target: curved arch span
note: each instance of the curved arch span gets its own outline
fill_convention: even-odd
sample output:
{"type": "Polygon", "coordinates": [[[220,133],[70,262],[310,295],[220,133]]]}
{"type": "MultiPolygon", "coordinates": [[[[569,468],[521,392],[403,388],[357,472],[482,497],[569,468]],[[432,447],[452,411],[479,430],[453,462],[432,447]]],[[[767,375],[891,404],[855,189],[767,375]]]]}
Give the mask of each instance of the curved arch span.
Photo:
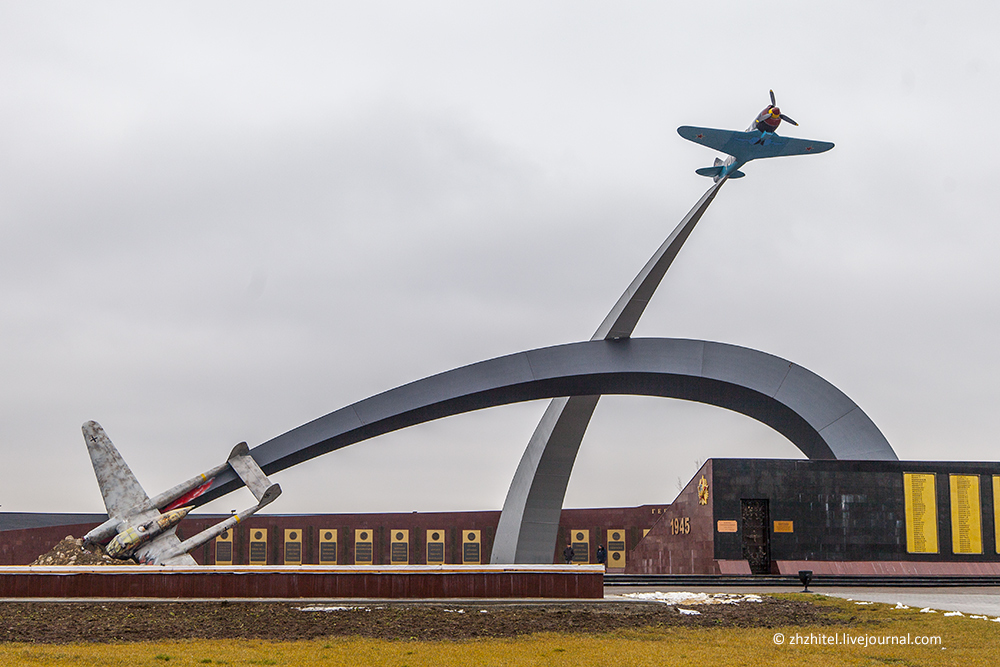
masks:
{"type": "MultiPolygon", "coordinates": [[[[390,390],[344,407],[278,436],[252,449],[250,453],[268,475],[334,450],[413,425],[484,408],[544,398],[614,394],[658,396],[700,402],[736,411],[762,422],[785,436],[810,459],[898,460],[889,443],[869,417],[851,399],[821,377],[789,361],[759,351],[723,343],[687,339],[627,338],[574,343],[515,353],[444,372],[390,390]]],[[[236,489],[241,485],[230,469],[217,476],[211,488],[195,502],[200,505],[236,489]]]]}

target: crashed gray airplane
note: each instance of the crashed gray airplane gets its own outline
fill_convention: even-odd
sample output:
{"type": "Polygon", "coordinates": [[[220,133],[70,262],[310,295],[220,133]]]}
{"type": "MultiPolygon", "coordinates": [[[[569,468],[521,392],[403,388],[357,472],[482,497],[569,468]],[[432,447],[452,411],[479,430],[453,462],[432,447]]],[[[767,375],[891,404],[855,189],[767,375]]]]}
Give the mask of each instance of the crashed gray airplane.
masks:
{"type": "Polygon", "coordinates": [[[255,513],[281,495],[280,486],[270,482],[250,454],[246,443],[240,443],[232,451],[226,462],[150,499],[101,426],[92,420],[82,426],[84,436],[107,510],[109,519],[85,535],[84,544],[101,544],[110,556],[120,559],[134,558],[142,564],[175,565],[198,565],[188,552],[212,539],[255,513]],[[214,477],[230,466],[258,500],[256,505],[240,512],[182,542],[176,535],[177,524],[193,507],[184,505],[208,490],[214,477]]]}

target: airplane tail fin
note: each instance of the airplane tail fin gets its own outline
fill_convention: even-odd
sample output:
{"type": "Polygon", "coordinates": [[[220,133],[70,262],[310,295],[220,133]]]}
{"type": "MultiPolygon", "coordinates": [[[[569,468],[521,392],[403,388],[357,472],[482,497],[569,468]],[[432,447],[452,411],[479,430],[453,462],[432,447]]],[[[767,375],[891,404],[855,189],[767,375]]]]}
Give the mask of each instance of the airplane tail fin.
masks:
{"type": "Polygon", "coordinates": [[[147,501],[148,497],[136,478],[100,425],[94,421],[88,421],[83,425],[82,430],[98,483],[110,518],[122,518],[127,511],[147,501]]]}
{"type": "Polygon", "coordinates": [[[279,484],[270,484],[259,496],[257,505],[251,507],[234,514],[221,522],[207,528],[194,536],[175,545],[173,549],[163,555],[158,563],[167,565],[178,564],[189,564],[186,560],[182,560],[191,550],[207,542],[251,516],[278,497],[281,492],[279,484]]]}
{"type": "Polygon", "coordinates": [[[228,459],[228,463],[250,490],[262,506],[272,501],[281,493],[280,486],[270,482],[254,459],[249,453],[248,443],[242,442],[234,447],[228,459]]]}
{"type": "Polygon", "coordinates": [[[188,552],[212,539],[248,518],[273,501],[281,494],[280,484],[271,483],[257,463],[249,453],[249,448],[244,441],[234,447],[227,462],[255,496],[257,504],[241,511],[187,539],[173,545],[171,549],[158,556],[157,563],[167,565],[190,565],[188,552]]]}
{"type": "MultiPolygon", "coordinates": [[[[722,172],[724,167],[717,158],[714,166],[696,169],[695,173],[699,175],[718,179],[722,172]]],[[[745,173],[738,170],[735,170],[729,173],[729,179],[735,179],[744,177],[745,173]]]]}

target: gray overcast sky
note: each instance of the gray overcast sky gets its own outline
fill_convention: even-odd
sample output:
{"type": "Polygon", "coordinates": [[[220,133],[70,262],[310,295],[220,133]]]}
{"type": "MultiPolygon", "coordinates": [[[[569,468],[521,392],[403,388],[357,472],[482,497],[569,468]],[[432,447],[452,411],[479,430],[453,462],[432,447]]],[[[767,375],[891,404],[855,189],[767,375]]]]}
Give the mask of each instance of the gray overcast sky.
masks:
{"type": "MultiPolygon", "coordinates": [[[[753,347],[799,363],[836,384],[869,414],[904,460],[995,460],[1000,266],[995,172],[1000,55],[996,2],[831,3],[825,8],[778,1],[761,5],[723,0],[715,3],[429,2],[3,3],[0,7],[0,399],[3,511],[104,511],[79,427],[88,418],[100,421],[151,494],[216,464],[242,439],[252,446],[346,404],[430,374],[519,350],[587,339],[649,256],[711,183],[692,172],[712,162],[714,152],[684,141],[674,131],[682,123],[743,130],[776,91],[781,109],[801,124],[782,133],[837,142],[825,155],[755,162],[720,192],[648,308],[635,335],[702,338],[753,347]]],[[[537,401],[441,420],[341,450],[274,476],[285,491],[274,513],[500,508],[517,461],[545,406],[537,401]]],[[[753,420],[715,408],[660,399],[606,396],[597,410],[569,487],[569,507],[669,502],[706,457],[800,457],[791,443],[753,420]]],[[[249,504],[246,491],[209,505],[218,512],[249,504]]]]}

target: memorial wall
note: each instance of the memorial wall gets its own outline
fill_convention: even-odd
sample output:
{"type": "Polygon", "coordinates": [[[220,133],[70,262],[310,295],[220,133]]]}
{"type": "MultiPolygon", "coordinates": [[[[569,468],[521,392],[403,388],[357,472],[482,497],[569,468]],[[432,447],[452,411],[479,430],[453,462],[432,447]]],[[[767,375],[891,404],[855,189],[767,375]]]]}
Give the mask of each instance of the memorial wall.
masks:
{"type": "Polygon", "coordinates": [[[749,499],[766,503],[769,520],[767,540],[771,560],[820,560],[875,561],[912,560],[960,562],[999,561],[1000,551],[998,513],[1000,509],[1000,462],[907,462],[739,460],[714,459],[712,469],[714,487],[713,512],[716,523],[716,559],[741,558],[745,540],[744,512],[749,499]],[[736,521],[723,532],[719,526],[736,521]]]}
{"type": "MultiPolygon", "coordinates": [[[[563,509],[551,563],[562,563],[565,546],[573,547],[573,563],[596,563],[598,546],[605,546],[609,572],[700,574],[767,574],[819,563],[871,563],[980,564],[980,569],[1000,563],[1000,463],[737,459],[709,459],[672,503],[621,508],[563,509]]],[[[258,515],[191,553],[199,563],[226,565],[343,565],[488,564],[500,512],[481,512],[284,515],[258,515]]],[[[0,564],[27,564],[68,534],[81,535],[104,519],[101,515],[37,515],[0,513],[0,564]]],[[[192,514],[177,530],[182,539],[219,520],[217,516],[192,514]]],[[[675,479],[674,471],[664,470],[663,479],[675,479]]]]}
{"type": "MultiPolygon", "coordinates": [[[[208,565],[351,565],[488,564],[500,511],[481,512],[418,512],[363,514],[256,515],[191,552],[197,563],[208,565]]],[[[572,538],[578,547],[575,562],[595,563],[597,546],[613,542],[614,565],[621,571],[626,561],[625,555],[660,517],[663,506],[563,510],[561,537],[572,538]]],[[[27,565],[69,534],[80,536],[107,518],[103,515],[57,515],[0,513],[0,565],[27,565]]],[[[177,530],[181,540],[224,518],[217,515],[190,514],[177,530]]],[[[553,563],[562,562],[563,541],[553,552],[553,563]]]]}

